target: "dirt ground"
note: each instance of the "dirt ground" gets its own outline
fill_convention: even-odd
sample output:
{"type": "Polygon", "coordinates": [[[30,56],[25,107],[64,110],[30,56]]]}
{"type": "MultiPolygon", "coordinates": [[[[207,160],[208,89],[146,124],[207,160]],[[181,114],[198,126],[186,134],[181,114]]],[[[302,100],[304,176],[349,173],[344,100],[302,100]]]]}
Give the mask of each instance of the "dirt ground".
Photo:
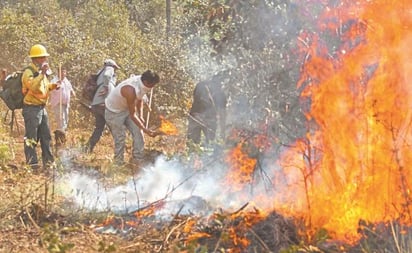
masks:
{"type": "MultiPolygon", "coordinates": [[[[0,134],[0,159],[2,160],[0,170],[0,191],[3,195],[0,204],[0,252],[155,252],[157,243],[161,245],[162,239],[152,235],[150,240],[140,238],[141,235],[126,238],[116,233],[99,233],[95,229],[107,219],[108,213],[94,213],[89,211],[72,208],[69,203],[55,192],[55,179],[60,171],[45,173],[35,173],[24,165],[23,141],[24,126],[21,115],[17,115],[13,130],[8,125],[9,121],[3,122],[4,126],[0,134]]],[[[103,175],[114,174],[112,165],[113,143],[110,133],[106,131],[97,146],[94,153],[90,155],[81,152],[64,159],[70,159],[72,164],[98,171],[103,175]]],[[[60,155],[69,150],[80,150],[82,145],[90,135],[91,131],[82,129],[69,129],[66,142],[60,149],[53,148],[59,165],[60,155]]],[[[116,180],[121,181],[130,176],[135,170],[127,168],[116,169],[116,180]]],[[[161,138],[149,141],[148,146],[152,145],[150,141],[162,142],[161,138]]],[[[145,233],[150,235],[150,228],[145,233]]],[[[62,168],[66,170],[77,168],[62,168]]],[[[40,147],[37,152],[40,156],[40,147]]],[[[116,184],[112,179],[111,183],[116,184]]]]}

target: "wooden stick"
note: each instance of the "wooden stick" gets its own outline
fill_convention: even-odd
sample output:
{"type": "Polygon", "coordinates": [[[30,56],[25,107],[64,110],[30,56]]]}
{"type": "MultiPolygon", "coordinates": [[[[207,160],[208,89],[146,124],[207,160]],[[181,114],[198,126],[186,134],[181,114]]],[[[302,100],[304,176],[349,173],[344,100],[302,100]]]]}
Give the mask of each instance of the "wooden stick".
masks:
{"type": "Polygon", "coordinates": [[[265,252],[270,252],[270,248],[268,246],[259,235],[257,235],[255,231],[253,229],[249,229],[249,232],[253,233],[252,234],[258,241],[265,250],[265,252]]]}
{"type": "MultiPolygon", "coordinates": [[[[186,223],[187,223],[190,218],[190,217],[186,219],[182,222],[173,227],[166,236],[164,240],[163,241],[162,245],[160,245],[160,248],[155,252],[160,252],[164,249],[163,248],[167,246],[168,241],[170,237],[174,232],[175,230],[179,228],[186,223]]],[[[179,213],[183,207],[183,205],[178,212],[179,213]]],[[[177,215],[176,213],[175,217],[177,215]]]]}
{"type": "MultiPolygon", "coordinates": [[[[139,117],[144,120],[144,113],[143,106],[144,108],[144,103],[141,99],[140,104],[140,108],[139,117]]],[[[141,134],[143,138],[143,141],[145,141],[145,137],[143,129],[139,130],[141,131],[141,134]]],[[[142,126],[144,123],[145,122],[142,122],[142,126]]]]}
{"type": "Polygon", "coordinates": [[[152,101],[153,92],[153,88],[152,87],[149,98],[148,111],[146,121],[146,128],[148,128],[150,116],[152,101]]]}
{"type": "Polygon", "coordinates": [[[234,212],[233,212],[229,215],[233,215],[237,214],[247,207],[249,204],[249,202],[246,203],[240,208],[234,212]]]}
{"type": "MultiPolygon", "coordinates": [[[[60,122],[58,122],[59,124],[59,130],[62,123],[62,119],[63,121],[62,116],[62,90],[60,86],[60,88],[59,95],[60,93],[59,102],[59,116],[60,122]]],[[[59,74],[58,72],[60,83],[62,80],[62,74],[61,63],[59,63],[59,74]]],[[[63,130],[62,128],[61,130],[63,130]]],[[[61,86],[61,83],[60,84],[61,86]]]]}
{"type": "Polygon", "coordinates": [[[35,228],[35,229],[39,231],[40,230],[40,226],[35,222],[31,215],[29,210],[27,206],[26,207],[25,209],[27,216],[32,224],[35,228]]]}

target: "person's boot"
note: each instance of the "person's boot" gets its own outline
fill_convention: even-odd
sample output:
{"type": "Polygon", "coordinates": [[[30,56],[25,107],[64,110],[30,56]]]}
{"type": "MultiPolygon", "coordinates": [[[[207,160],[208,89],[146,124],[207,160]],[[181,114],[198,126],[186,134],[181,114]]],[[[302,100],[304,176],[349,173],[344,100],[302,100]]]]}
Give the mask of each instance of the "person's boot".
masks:
{"type": "Polygon", "coordinates": [[[40,173],[42,170],[41,166],[37,163],[35,164],[29,164],[29,166],[33,174],[40,174],[40,173]]]}

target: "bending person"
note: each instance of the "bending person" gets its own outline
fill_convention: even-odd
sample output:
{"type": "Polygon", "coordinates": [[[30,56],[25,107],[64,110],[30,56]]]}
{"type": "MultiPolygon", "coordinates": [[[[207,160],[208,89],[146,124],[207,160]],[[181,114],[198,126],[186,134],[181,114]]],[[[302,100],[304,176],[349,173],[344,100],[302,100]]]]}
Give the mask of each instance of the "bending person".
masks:
{"type": "Polygon", "coordinates": [[[157,74],[149,70],[148,70],[141,75],[134,76],[127,79],[122,82],[110,93],[106,99],[105,104],[106,105],[105,116],[106,123],[109,127],[114,140],[114,159],[117,164],[122,165],[124,162],[124,156],[126,133],[126,129],[129,131],[133,138],[131,164],[138,164],[143,162],[144,154],[144,139],[141,130],[145,133],[152,137],[160,134],[145,127],[143,115],[139,115],[140,109],[144,95],[150,92],[153,87],[161,80],[157,74]]]}

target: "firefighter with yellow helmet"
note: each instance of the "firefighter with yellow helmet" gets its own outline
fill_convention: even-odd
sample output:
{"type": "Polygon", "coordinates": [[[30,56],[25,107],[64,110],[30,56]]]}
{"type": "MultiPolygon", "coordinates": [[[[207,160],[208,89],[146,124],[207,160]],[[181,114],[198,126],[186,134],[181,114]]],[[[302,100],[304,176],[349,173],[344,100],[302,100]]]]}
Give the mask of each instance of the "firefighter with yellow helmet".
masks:
{"type": "Polygon", "coordinates": [[[48,76],[51,73],[48,61],[49,54],[44,46],[40,44],[33,45],[29,52],[29,56],[31,59],[31,63],[24,71],[22,77],[22,90],[25,95],[23,102],[23,107],[22,111],[25,127],[24,144],[24,148],[26,163],[32,168],[34,172],[39,172],[40,164],[37,156],[36,147],[39,142],[40,144],[43,169],[49,168],[50,166],[54,164],[54,158],[51,149],[51,135],[48,116],[46,109],[46,104],[51,90],[58,88],[58,84],[54,83],[50,83],[48,76]]]}

